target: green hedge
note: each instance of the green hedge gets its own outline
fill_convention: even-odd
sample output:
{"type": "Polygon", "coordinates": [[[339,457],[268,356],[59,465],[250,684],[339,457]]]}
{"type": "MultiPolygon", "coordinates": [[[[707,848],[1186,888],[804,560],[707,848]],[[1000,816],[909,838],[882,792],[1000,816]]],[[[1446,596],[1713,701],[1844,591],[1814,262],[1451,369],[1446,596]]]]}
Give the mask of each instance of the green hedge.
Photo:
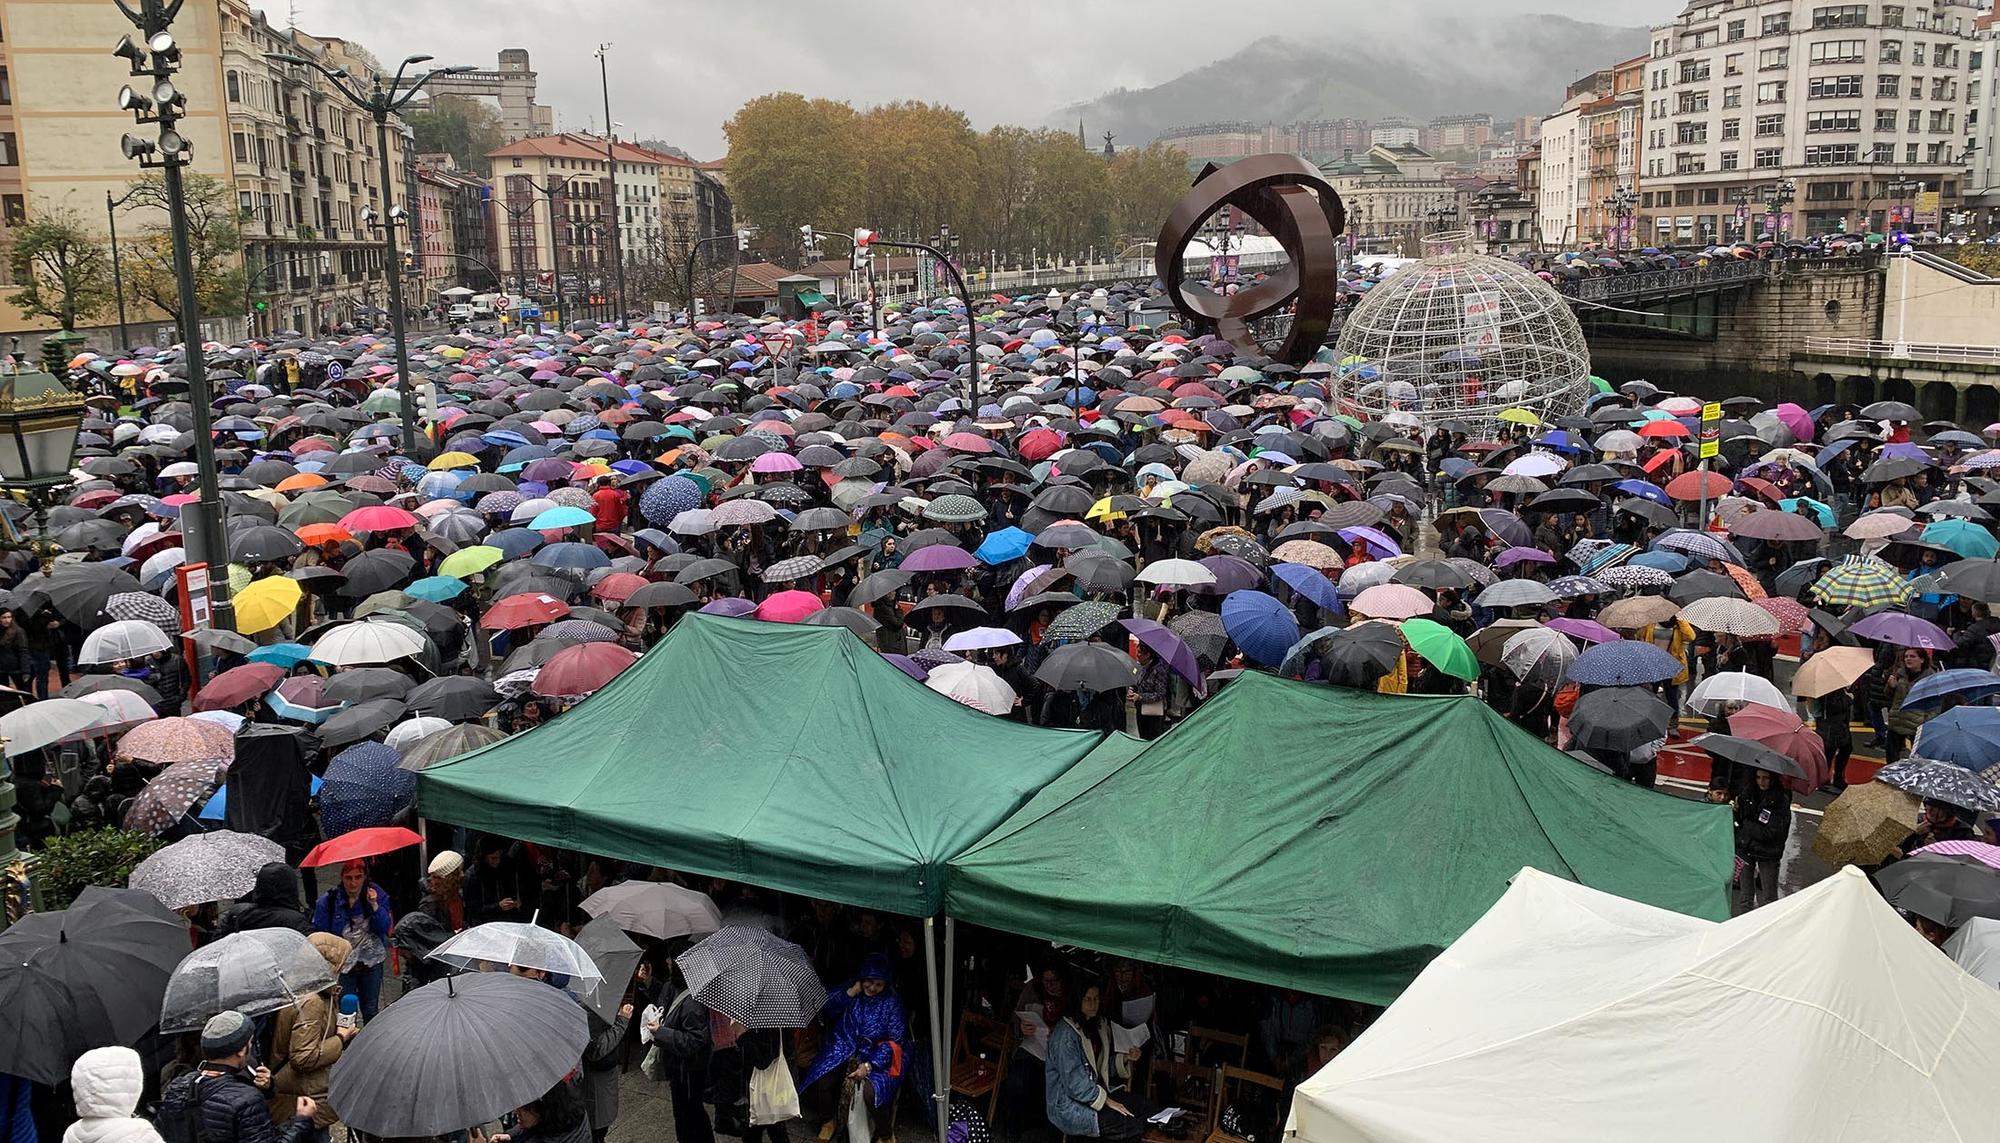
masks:
{"type": "Polygon", "coordinates": [[[93,885],[124,888],[134,867],[161,846],[150,836],[115,828],[102,828],[53,837],[33,857],[31,874],[40,891],[42,910],[65,909],[84,888],[93,885]]]}

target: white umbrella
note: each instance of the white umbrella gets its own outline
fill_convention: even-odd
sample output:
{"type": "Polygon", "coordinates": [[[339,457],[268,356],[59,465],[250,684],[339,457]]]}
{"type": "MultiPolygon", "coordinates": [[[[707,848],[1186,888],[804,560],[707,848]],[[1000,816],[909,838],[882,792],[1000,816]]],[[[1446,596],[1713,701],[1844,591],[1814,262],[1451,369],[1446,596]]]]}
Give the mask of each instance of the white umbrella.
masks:
{"type": "Polygon", "coordinates": [[[1210,584],[1217,582],[1215,574],[1211,569],[1197,561],[1182,559],[1164,559],[1149,564],[1137,573],[1134,579],[1138,582],[1160,585],[1183,586],[1210,584]]]}
{"type": "Polygon", "coordinates": [[[95,727],[104,713],[102,708],[77,699],[49,698],[20,708],[0,717],[0,741],[4,741],[4,754],[13,757],[56,743],[95,727]]]}
{"type": "Polygon", "coordinates": [[[303,934],[284,928],[260,928],[232,934],[190,953],[169,977],[162,1003],[160,1026],[164,1033],[198,1030],[209,1018],[226,1010],[236,1010],[255,1017],[291,1006],[300,999],[331,987],[335,981],[328,963],[303,934]]]}
{"type": "Polygon", "coordinates": [[[976,627],[949,635],[944,644],[944,650],[955,652],[990,649],[1018,645],[1023,642],[1019,635],[1007,628],[995,627],[976,627]]]}
{"type": "Polygon", "coordinates": [[[146,620],[115,620],[85,635],[77,660],[80,665],[96,665],[140,658],[172,649],[172,643],[157,625],[146,620]]]}
{"type": "Polygon", "coordinates": [[[567,979],[564,988],[574,995],[588,995],[604,977],[586,951],[570,939],[534,923],[490,922],[466,929],[430,952],[426,957],[453,967],[472,970],[503,969],[511,966],[544,971],[567,979]]]}
{"type": "Polygon", "coordinates": [[[98,723],[85,733],[90,734],[119,732],[158,717],[153,708],[135,692],[122,689],[105,689],[81,696],[76,700],[101,708],[102,712],[98,723]]]}
{"type": "Polygon", "coordinates": [[[432,716],[418,716],[406,720],[389,729],[385,737],[385,743],[391,747],[401,750],[432,734],[449,729],[453,724],[448,720],[432,716]]]}
{"type": "Polygon", "coordinates": [[[421,653],[424,649],[424,638],[412,628],[391,620],[366,620],[343,625],[321,636],[312,646],[310,659],[335,667],[390,663],[396,659],[421,653]]]}
{"type": "Polygon", "coordinates": [[[1727,671],[1708,676],[1697,686],[1687,700],[1686,707],[1699,714],[1711,717],[1718,715],[1725,704],[1737,702],[1769,706],[1781,710],[1793,710],[1791,701],[1770,680],[1743,671],[1727,671]]]}
{"type": "Polygon", "coordinates": [[[714,902],[707,894],[665,882],[627,881],[599,890],[581,903],[582,910],[594,918],[607,917],[623,930],[662,939],[717,932],[723,927],[721,914],[714,902]]]}
{"type": "Polygon", "coordinates": [[[930,670],[924,685],[962,704],[992,715],[1002,716],[1011,711],[1017,697],[1013,689],[989,667],[968,662],[942,664],[930,670]]]}

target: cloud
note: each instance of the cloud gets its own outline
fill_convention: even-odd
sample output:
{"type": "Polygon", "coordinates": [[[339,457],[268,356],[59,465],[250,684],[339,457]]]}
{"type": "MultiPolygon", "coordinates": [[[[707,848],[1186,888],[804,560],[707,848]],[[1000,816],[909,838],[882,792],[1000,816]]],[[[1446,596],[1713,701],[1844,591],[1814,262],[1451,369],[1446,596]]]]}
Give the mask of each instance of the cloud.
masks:
{"type": "MultiPolygon", "coordinates": [[[[832,8],[786,0],[530,0],[524,3],[446,3],[441,0],[295,0],[299,26],[314,34],[352,38],[388,64],[412,54],[433,54],[439,63],[492,66],[501,48],[527,47],[539,77],[539,101],[553,105],[565,128],[601,127],[603,114],[595,47],[609,41],[612,114],[626,136],[664,139],[703,159],[722,153],[722,125],[745,100],[784,89],[867,104],[917,98],[956,106],[982,128],[998,122],[1039,123],[1054,109],[1117,89],[1150,86],[1230,54],[1266,33],[1335,40],[1358,27],[1420,30],[1428,21],[1541,11],[1604,23],[1637,24],[1670,19],[1673,9],[1643,0],[1439,0],[1420,5],[1387,5],[1361,0],[1109,0],[1019,0],[998,4],[853,0],[832,8]]],[[[288,10],[272,7],[266,14],[282,23],[288,10]]]]}

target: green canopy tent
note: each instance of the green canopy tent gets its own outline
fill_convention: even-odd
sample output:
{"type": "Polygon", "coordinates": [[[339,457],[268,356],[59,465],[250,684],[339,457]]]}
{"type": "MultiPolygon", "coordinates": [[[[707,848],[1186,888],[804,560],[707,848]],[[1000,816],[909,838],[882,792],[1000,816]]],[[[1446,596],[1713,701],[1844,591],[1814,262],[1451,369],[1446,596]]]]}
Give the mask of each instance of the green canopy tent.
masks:
{"type": "Polygon", "coordinates": [[[695,614],[683,618],[664,639],[597,694],[547,724],[419,772],[418,807],[425,817],[541,843],[913,916],[935,915],[942,900],[942,864],[991,829],[1101,741],[1100,733],[1047,730],[987,716],[926,689],[841,628],[787,625],[695,614]]]}
{"type": "MultiPolygon", "coordinates": [[[[419,772],[418,807],[424,816],[506,836],[925,918],[933,1064],[940,1076],[948,1071],[949,996],[940,1001],[931,919],[941,909],[944,862],[977,840],[1104,739],[1101,733],[1048,730],[994,718],[932,692],[869,649],[844,628],[789,625],[693,614],[682,618],[662,641],[597,694],[550,723],[419,772]]],[[[946,1107],[938,1104],[938,1137],[947,1131],[946,1107]]]]}
{"type": "Polygon", "coordinates": [[[1011,818],[951,863],[945,908],[956,919],[1122,955],[1381,1005],[1390,1002],[1434,956],[1479,918],[1524,865],[1647,903],[1714,920],[1726,919],[1733,830],[1728,809],[1644,790],[1590,768],[1516,728],[1475,698],[1380,695],[1244,674],[1163,738],[1147,744],[1117,736],[1052,782],[1011,818]]]}

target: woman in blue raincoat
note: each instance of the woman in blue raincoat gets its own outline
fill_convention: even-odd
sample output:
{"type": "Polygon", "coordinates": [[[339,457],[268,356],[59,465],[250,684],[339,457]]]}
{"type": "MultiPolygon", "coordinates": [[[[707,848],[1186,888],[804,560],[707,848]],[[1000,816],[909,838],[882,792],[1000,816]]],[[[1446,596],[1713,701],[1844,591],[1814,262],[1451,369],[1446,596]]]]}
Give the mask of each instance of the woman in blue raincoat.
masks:
{"type": "MultiPolygon", "coordinates": [[[[882,953],[872,953],[864,960],[858,974],[844,987],[831,989],[821,1013],[829,1024],[821,1050],[802,1080],[802,1103],[827,1116],[829,1126],[838,1126],[845,1111],[841,1097],[843,1083],[849,1079],[866,1080],[874,1137],[889,1135],[891,1117],[909,1046],[905,1013],[900,999],[893,990],[889,959],[882,953]]],[[[832,1133],[823,1129],[822,1139],[832,1133]]]]}

